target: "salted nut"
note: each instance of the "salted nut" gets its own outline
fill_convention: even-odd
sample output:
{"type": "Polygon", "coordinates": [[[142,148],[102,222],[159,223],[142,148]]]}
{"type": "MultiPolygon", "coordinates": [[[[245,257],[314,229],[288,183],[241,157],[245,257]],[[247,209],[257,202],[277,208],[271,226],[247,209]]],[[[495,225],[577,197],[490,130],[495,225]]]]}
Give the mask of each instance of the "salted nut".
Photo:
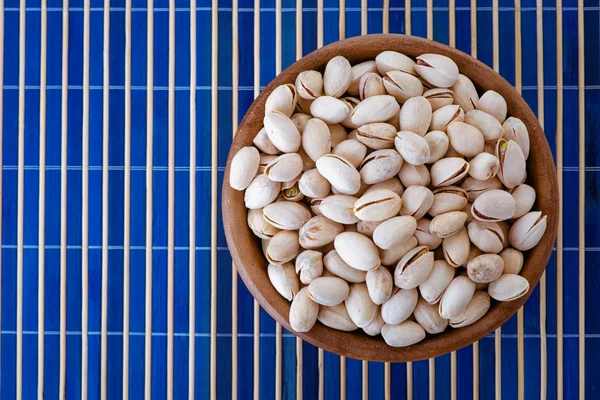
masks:
{"type": "Polygon", "coordinates": [[[410,131],[422,136],[426,134],[430,125],[432,116],[432,106],[426,98],[421,96],[411,98],[406,101],[400,111],[399,118],[399,124],[402,131],[410,131]]]}
{"type": "Polygon", "coordinates": [[[265,112],[267,113],[277,111],[282,113],[289,117],[291,117],[296,107],[297,101],[297,96],[296,87],[291,84],[286,84],[279,86],[273,90],[267,99],[265,105],[265,112]]]}
{"type": "Polygon", "coordinates": [[[415,66],[415,70],[421,77],[434,86],[444,88],[448,88],[455,84],[458,79],[459,73],[457,65],[448,57],[437,54],[424,54],[416,58],[417,62],[415,66]]]}
{"type": "Polygon", "coordinates": [[[495,189],[487,191],[479,196],[475,200],[472,206],[472,213],[475,219],[484,222],[497,222],[506,220],[512,218],[516,210],[516,203],[513,197],[508,192],[501,190],[495,189]]]}
{"type": "Polygon", "coordinates": [[[355,283],[350,286],[350,290],[345,302],[346,308],[350,317],[354,324],[360,328],[364,327],[370,324],[377,317],[378,306],[371,300],[366,283],[355,283]]]}
{"type": "Polygon", "coordinates": [[[404,103],[412,97],[421,96],[423,93],[423,85],[417,76],[401,71],[389,71],[383,79],[384,86],[388,93],[392,95],[400,103],[404,103]]]}
{"type": "Polygon", "coordinates": [[[416,321],[428,334],[438,334],[444,331],[448,325],[449,321],[441,316],[438,312],[438,307],[425,301],[422,297],[415,306],[414,315],[416,321]]]}
{"type": "Polygon", "coordinates": [[[414,69],[415,61],[403,54],[398,52],[392,51],[384,51],[378,55],[375,60],[376,66],[379,73],[384,76],[390,71],[402,71],[411,74],[415,75],[414,69]]]}
{"type": "Polygon", "coordinates": [[[510,229],[509,236],[509,240],[511,245],[518,250],[525,251],[535,247],[541,239],[546,229],[547,223],[547,217],[539,211],[527,213],[517,220],[510,229]]]}
{"type": "Polygon", "coordinates": [[[423,96],[430,104],[432,111],[436,111],[438,109],[444,106],[453,104],[454,100],[454,94],[452,90],[444,88],[434,88],[426,91],[423,96]]]}
{"type": "Polygon", "coordinates": [[[529,291],[530,286],[528,280],[519,275],[511,274],[506,274],[489,284],[488,290],[488,294],[497,301],[510,301],[515,300],[527,294],[529,291]]]}
{"type": "Polygon", "coordinates": [[[356,217],[363,221],[381,221],[386,220],[397,214],[400,210],[402,202],[401,198],[395,193],[386,189],[381,189],[367,193],[356,201],[354,207],[354,213],[356,217]]]}
{"type": "Polygon", "coordinates": [[[356,139],[349,139],[341,142],[333,148],[331,153],[335,155],[339,156],[351,163],[355,168],[359,168],[367,153],[367,147],[362,143],[356,139]]]}
{"type": "Polygon", "coordinates": [[[417,220],[421,219],[428,211],[432,205],[434,197],[432,192],[427,188],[423,186],[409,186],[404,192],[402,196],[402,206],[399,213],[404,216],[411,216],[417,220]]]}
{"type": "Polygon", "coordinates": [[[363,161],[360,166],[360,175],[363,182],[368,185],[375,184],[385,181],[392,178],[398,174],[403,163],[403,159],[397,151],[390,149],[384,149],[375,151],[368,155],[363,161]]]}
{"type": "Polygon", "coordinates": [[[425,281],[429,275],[433,267],[434,259],[433,252],[430,252],[428,248],[424,246],[420,246],[408,252],[398,263],[395,270],[394,277],[395,285],[404,289],[410,289],[415,288],[425,281]]]}
{"type": "Polygon", "coordinates": [[[490,308],[490,296],[485,291],[477,290],[474,294],[471,300],[463,312],[455,318],[450,319],[449,324],[452,328],[461,328],[473,324],[484,316],[490,308]]]}
{"type": "Polygon", "coordinates": [[[433,266],[432,271],[425,281],[419,285],[419,292],[424,300],[431,304],[437,304],[448,286],[453,279],[455,274],[455,269],[444,260],[435,260],[433,266]]]}
{"type": "Polygon", "coordinates": [[[282,264],[269,264],[267,270],[269,279],[278,293],[282,295],[286,300],[291,301],[300,290],[299,285],[298,277],[295,272],[293,264],[289,263],[282,264]]]}
{"type": "Polygon", "coordinates": [[[334,243],[335,249],[340,257],[350,266],[361,271],[368,271],[378,267],[381,263],[378,250],[375,244],[367,237],[359,233],[351,232],[343,232],[336,236],[334,243]]]}
{"type": "Polygon", "coordinates": [[[419,342],[425,338],[425,331],[418,323],[411,321],[406,321],[397,325],[391,325],[387,324],[383,326],[381,333],[387,344],[393,347],[404,347],[412,345],[419,342]]]}
{"type": "Polygon", "coordinates": [[[415,309],[419,296],[416,289],[403,289],[395,288],[390,298],[381,305],[381,314],[383,319],[387,324],[396,325],[408,319],[415,309]]]}
{"type": "Polygon", "coordinates": [[[504,262],[502,258],[495,254],[482,254],[469,262],[467,266],[468,277],[474,282],[479,283],[487,283],[492,282],[499,278],[502,274],[504,269],[504,262]]]}
{"type": "Polygon", "coordinates": [[[433,112],[431,121],[429,129],[431,131],[437,130],[438,131],[446,132],[448,125],[454,122],[464,122],[464,111],[460,106],[451,104],[442,107],[433,112]]]}
{"type": "Polygon", "coordinates": [[[260,156],[258,151],[253,147],[249,146],[241,149],[234,157],[231,162],[230,171],[230,183],[231,187],[237,190],[243,190],[247,188],[255,177],[259,167],[260,156]]]}
{"type": "Polygon", "coordinates": [[[454,186],[445,186],[433,190],[433,202],[428,212],[428,214],[434,217],[446,213],[453,211],[460,211],[468,204],[468,194],[464,189],[454,186]]]}
{"type": "Polygon", "coordinates": [[[390,149],[394,147],[394,141],[397,131],[393,125],[383,122],[371,123],[358,127],[356,135],[356,139],[368,147],[375,150],[386,149],[390,149]]]}
{"type": "Polygon", "coordinates": [[[348,161],[342,157],[330,154],[326,154],[317,160],[316,165],[318,172],[326,179],[330,182],[331,186],[338,190],[340,193],[350,195],[356,194],[360,188],[361,180],[360,174],[354,166],[348,161]]]}
{"type": "Polygon", "coordinates": [[[452,236],[460,231],[463,227],[467,218],[467,214],[460,211],[452,211],[437,216],[431,221],[429,229],[432,234],[442,239],[452,236]]]}
{"type": "Polygon", "coordinates": [[[452,92],[454,96],[454,102],[467,112],[477,108],[479,97],[476,89],[474,85],[470,79],[463,74],[459,74],[458,80],[454,84],[451,88],[452,92]]]}
{"type": "Polygon", "coordinates": [[[429,146],[426,140],[421,136],[415,133],[408,131],[399,131],[394,141],[396,149],[407,163],[414,165],[423,165],[429,160],[430,154],[429,146]]]}

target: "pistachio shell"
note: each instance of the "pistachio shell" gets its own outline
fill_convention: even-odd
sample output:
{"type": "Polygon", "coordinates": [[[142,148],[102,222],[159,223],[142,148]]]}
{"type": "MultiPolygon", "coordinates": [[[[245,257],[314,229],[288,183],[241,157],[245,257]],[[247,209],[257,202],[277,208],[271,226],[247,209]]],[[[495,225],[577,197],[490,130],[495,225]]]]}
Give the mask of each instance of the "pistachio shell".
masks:
{"type": "Polygon", "coordinates": [[[471,281],[468,277],[462,276],[458,276],[449,284],[439,303],[439,313],[443,318],[450,319],[456,319],[465,310],[473,298],[475,290],[475,283],[471,281]]]}
{"type": "Polygon", "coordinates": [[[291,117],[295,109],[297,101],[297,95],[295,86],[291,84],[283,84],[274,89],[268,97],[265,103],[265,113],[276,111],[280,112],[289,117],[291,117]]]}
{"type": "Polygon", "coordinates": [[[262,153],[260,153],[259,159],[259,163],[258,174],[264,174],[264,172],[268,164],[275,160],[279,156],[275,155],[271,155],[262,153]]]}
{"type": "Polygon", "coordinates": [[[319,277],[310,283],[308,287],[308,294],[311,299],[319,304],[327,306],[334,306],[342,303],[348,295],[349,291],[349,287],[346,281],[337,277],[319,277]]]}
{"type": "Polygon", "coordinates": [[[489,114],[480,110],[470,110],[465,115],[465,123],[473,126],[479,130],[483,134],[485,141],[494,141],[502,137],[503,133],[503,129],[501,125],[496,118],[489,114]]]}
{"type": "Polygon", "coordinates": [[[486,112],[491,115],[495,117],[501,124],[505,121],[507,113],[507,104],[505,100],[501,95],[496,92],[492,90],[488,90],[482,95],[477,104],[477,109],[486,112]]]}
{"type": "Polygon", "coordinates": [[[460,211],[453,211],[447,213],[441,214],[437,216],[431,221],[429,229],[431,233],[439,238],[443,239],[451,236],[457,233],[463,228],[466,220],[467,216],[466,214],[460,211]]]}
{"type": "Polygon", "coordinates": [[[301,112],[295,112],[291,117],[291,119],[294,124],[300,133],[301,135],[303,132],[307,122],[313,118],[309,115],[301,112]]]}
{"type": "Polygon", "coordinates": [[[441,214],[453,211],[461,211],[467,204],[468,200],[468,196],[465,190],[459,187],[453,186],[447,186],[438,188],[433,191],[434,197],[432,207],[428,210],[428,214],[435,217],[441,214]]]}
{"type": "Polygon", "coordinates": [[[319,305],[308,297],[308,288],[304,286],[293,299],[290,309],[289,320],[292,329],[297,332],[308,332],[316,323],[319,310],[319,305]]]}
{"type": "Polygon", "coordinates": [[[388,219],[395,215],[397,215],[400,210],[402,203],[401,198],[395,193],[386,189],[380,189],[366,194],[357,200],[354,207],[354,214],[360,219],[364,221],[380,221],[388,219]]]}
{"type": "Polygon", "coordinates": [[[312,198],[309,203],[312,213],[316,215],[314,216],[321,215],[323,214],[320,211],[320,205],[323,199],[321,198],[312,198]]]}
{"type": "Polygon", "coordinates": [[[304,99],[313,100],[319,97],[323,94],[323,78],[320,72],[312,70],[301,72],[296,79],[295,84],[298,95],[299,96],[304,99]]]}
{"type": "Polygon", "coordinates": [[[454,96],[452,90],[445,88],[434,88],[426,91],[423,96],[430,104],[433,112],[444,106],[453,104],[454,100],[454,96]]]}
{"type": "Polygon", "coordinates": [[[539,211],[535,212],[529,212],[517,220],[510,229],[509,238],[510,244],[515,248],[521,251],[525,251],[530,249],[537,245],[545,232],[547,224],[547,217],[539,211]]]}
{"type": "Polygon", "coordinates": [[[419,79],[412,74],[401,71],[389,71],[383,79],[384,86],[388,93],[393,96],[398,102],[403,103],[409,99],[416,96],[421,96],[423,92],[423,85],[419,79]]]}
{"type": "Polygon", "coordinates": [[[387,95],[381,95],[379,96],[373,96],[368,98],[363,101],[352,111],[351,120],[354,125],[359,126],[379,122],[384,122],[388,120],[399,112],[400,107],[394,97],[387,95]]]}
{"type": "Polygon", "coordinates": [[[269,204],[263,210],[263,214],[266,221],[272,225],[283,230],[299,230],[311,217],[310,211],[305,206],[295,202],[283,201],[269,204]]]}
{"type": "Polygon", "coordinates": [[[253,146],[247,146],[239,150],[233,158],[230,167],[230,186],[237,190],[244,190],[252,181],[256,175],[258,170],[260,158],[259,152],[253,146]]]}
{"type": "Polygon", "coordinates": [[[375,304],[380,305],[387,301],[391,296],[394,285],[392,276],[388,269],[383,266],[378,266],[380,267],[368,271],[366,277],[366,283],[370,297],[375,304]]]}
{"type": "Polygon", "coordinates": [[[263,209],[249,209],[247,219],[248,224],[251,229],[256,236],[262,239],[270,239],[281,230],[268,223],[265,219],[263,215],[263,209]]]}
{"type": "Polygon", "coordinates": [[[530,286],[528,280],[519,275],[511,274],[505,274],[493,282],[490,283],[488,289],[488,294],[497,301],[510,301],[515,300],[525,295],[529,292],[530,286]]]}
{"type": "Polygon", "coordinates": [[[417,246],[417,240],[415,236],[414,236],[401,243],[399,246],[398,246],[388,250],[380,250],[381,265],[390,266],[396,265],[401,258],[409,251],[417,246]]]}
{"type": "Polygon", "coordinates": [[[422,136],[426,134],[430,125],[432,116],[432,109],[430,104],[424,96],[417,96],[409,99],[405,102],[400,111],[399,120],[401,131],[410,131],[422,136]]]}
{"type": "Polygon", "coordinates": [[[448,125],[454,122],[464,122],[464,113],[461,107],[457,105],[448,105],[439,109],[432,113],[432,117],[431,122],[429,129],[431,131],[438,130],[446,133],[448,125]]]}
{"type": "Polygon", "coordinates": [[[424,218],[417,220],[417,228],[414,234],[418,242],[418,246],[427,246],[430,250],[434,250],[442,244],[442,240],[430,232],[430,226],[431,220],[424,218]]]}
{"type": "Polygon", "coordinates": [[[281,187],[281,195],[283,199],[289,201],[298,202],[304,198],[304,194],[300,192],[299,185],[299,176],[293,180],[288,182],[283,183],[281,187]]]}
{"type": "Polygon", "coordinates": [[[299,230],[299,241],[301,246],[306,249],[316,249],[333,242],[337,235],[344,231],[344,229],[342,225],[329,219],[324,216],[315,216],[305,223],[299,230]]]}
{"type": "Polygon", "coordinates": [[[266,251],[266,257],[269,262],[273,264],[282,264],[291,261],[298,255],[300,246],[298,239],[298,232],[294,231],[280,231],[272,237],[266,251]]]}
{"type": "Polygon", "coordinates": [[[351,163],[355,168],[358,168],[364,159],[367,152],[367,148],[365,145],[354,139],[345,140],[340,143],[332,150],[332,154],[337,155],[345,159],[351,163]]]}
{"type": "Polygon", "coordinates": [[[331,144],[332,148],[336,147],[338,144],[347,139],[347,134],[346,130],[342,125],[338,124],[328,124],[328,126],[330,133],[331,144]]]}
{"type": "Polygon", "coordinates": [[[315,161],[310,158],[306,153],[303,147],[299,147],[301,148],[298,150],[298,154],[301,156],[303,163],[303,170],[304,172],[316,168],[316,164],[315,161]]]}
{"type": "Polygon", "coordinates": [[[345,57],[341,56],[337,56],[331,59],[330,59],[326,66],[323,76],[324,88],[325,93],[327,96],[338,97],[342,96],[346,91],[350,85],[352,79],[351,74],[351,65],[345,57]]]}
{"type": "Polygon", "coordinates": [[[419,285],[419,290],[423,299],[431,304],[436,304],[438,303],[447,287],[454,278],[455,270],[453,267],[444,260],[434,260],[432,271],[426,280],[419,285]]]}
{"type": "Polygon", "coordinates": [[[391,249],[401,245],[404,242],[413,236],[417,226],[417,222],[415,218],[411,216],[399,216],[397,217],[391,218],[385,221],[376,228],[373,234],[373,241],[380,249],[391,249]]]}
{"type": "Polygon", "coordinates": [[[497,222],[485,222],[474,220],[467,225],[469,237],[473,244],[484,252],[498,254],[503,248],[504,234],[497,222]]]}
{"type": "Polygon", "coordinates": [[[310,109],[311,114],[315,117],[320,119],[328,124],[337,124],[345,120],[351,111],[351,106],[346,101],[329,96],[321,96],[312,102],[310,109]]]}
{"type": "Polygon", "coordinates": [[[394,141],[397,131],[394,126],[388,123],[381,122],[379,123],[372,123],[361,126],[357,130],[356,139],[370,148],[378,150],[381,149],[390,149],[394,147],[394,141]]]}
{"type": "Polygon", "coordinates": [[[362,234],[370,238],[371,239],[373,239],[373,235],[375,230],[383,221],[362,221],[362,220],[357,223],[357,232],[362,234]]]}
{"type": "Polygon", "coordinates": [[[523,266],[524,260],[523,253],[513,248],[507,248],[500,252],[500,256],[504,262],[504,269],[503,273],[508,274],[519,274],[523,266]]]}
{"type": "Polygon", "coordinates": [[[276,182],[269,179],[264,175],[262,174],[255,177],[248,187],[246,189],[244,196],[245,207],[249,209],[257,209],[262,208],[275,201],[280,190],[281,182],[276,182]]]}
{"type": "Polygon", "coordinates": [[[265,168],[264,173],[270,180],[278,182],[287,182],[294,179],[301,174],[303,167],[303,162],[301,156],[297,153],[288,153],[280,156],[268,164],[265,168]]]}
{"type": "Polygon", "coordinates": [[[362,328],[364,332],[370,336],[376,336],[380,334],[382,329],[385,324],[382,317],[380,312],[379,311],[375,319],[368,325],[362,328]]]}
{"type": "Polygon", "coordinates": [[[418,300],[418,293],[416,289],[402,289],[396,288],[390,298],[382,304],[381,311],[382,319],[388,324],[398,324],[408,319],[414,310],[418,300]]]}
{"type": "Polygon", "coordinates": [[[476,108],[479,100],[479,96],[475,87],[471,80],[463,74],[459,74],[458,80],[451,88],[454,95],[454,100],[456,104],[460,105],[461,108],[467,112],[468,112],[476,108]]]}
{"type": "Polygon", "coordinates": [[[349,195],[356,194],[360,188],[361,180],[360,175],[356,168],[348,161],[337,155],[328,154],[321,157],[316,163],[317,168],[320,174],[327,179],[334,188],[340,193],[349,195]]]}
{"type": "Polygon", "coordinates": [[[494,177],[497,173],[499,169],[499,163],[498,159],[494,155],[484,152],[477,155],[469,161],[470,166],[469,171],[469,175],[476,179],[481,180],[487,180],[494,177]]]}
{"type": "Polygon", "coordinates": [[[404,187],[417,186],[427,186],[431,183],[430,173],[427,167],[423,165],[417,165],[417,166],[404,162],[398,174],[399,179],[404,187]]]}
{"type": "Polygon", "coordinates": [[[474,293],[473,297],[463,312],[458,316],[450,320],[450,326],[453,328],[462,328],[472,324],[479,320],[486,314],[490,307],[490,297],[485,291],[479,290],[474,293]]]}
{"type": "Polygon", "coordinates": [[[466,222],[467,224],[473,221],[474,219],[474,218],[471,211],[472,205],[472,203],[467,203],[463,209],[460,210],[464,212],[467,214],[467,220],[466,222]]]}
{"type": "Polygon", "coordinates": [[[470,166],[464,159],[455,157],[441,159],[432,165],[431,170],[431,175],[432,185],[437,187],[442,186],[449,186],[462,180],[468,173],[470,166]]]}
{"type": "Polygon", "coordinates": [[[385,95],[386,93],[385,87],[383,83],[383,79],[376,73],[370,72],[363,75],[360,80],[359,85],[359,96],[361,100],[374,96],[379,95],[385,95]]]}
{"type": "Polygon", "coordinates": [[[438,54],[424,54],[417,57],[417,62],[415,66],[415,72],[431,84],[437,87],[448,88],[455,84],[458,79],[459,73],[457,65],[448,57],[438,54]]]}
{"type": "Polygon", "coordinates": [[[291,263],[279,264],[281,265],[273,264],[269,264],[267,270],[269,279],[279,294],[289,301],[292,301],[293,297],[298,293],[300,289],[297,275],[295,274],[294,267],[291,263]]]}
{"type": "Polygon", "coordinates": [[[384,339],[389,346],[396,347],[406,347],[417,343],[425,338],[425,332],[421,326],[415,322],[411,321],[406,321],[397,325],[391,325],[387,324],[383,326],[381,333],[384,339]]]}
{"type": "Polygon", "coordinates": [[[314,100],[305,99],[301,97],[298,97],[297,102],[296,108],[295,112],[301,112],[312,116],[311,111],[311,106],[314,101],[314,100]]]}
{"type": "Polygon", "coordinates": [[[494,189],[495,190],[489,190],[477,197],[472,206],[472,213],[475,219],[485,222],[496,222],[506,220],[512,218],[516,210],[516,203],[513,197],[506,191],[494,189]]]}
{"type": "Polygon", "coordinates": [[[395,269],[394,277],[395,285],[404,289],[410,289],[415,288],[425,281],[429,275],[433,267],[434,258],[433,253],[429,251],[427,247],[422,246],[411,250],[400,260],[395,269]]]}
{"type": "Polygon", "coordinates": [[[343,232],[336,236],[334,243],[335,248],[339,256],[350,266],[356,269],[364,271],[368,271],[377,267],[380,265],[379,253],[377,248],[370,238],[359,233],[351,232],[343,232]]]}
{"type": "Polygon", "coordinates": [[[253,144],[262,152],[267,154],[274,155],[279,154],[279,150],[271,141],[268,136],[265,128],[263,127],[257,134],[253,140],[253,144]]]}
{"type": "Polygon", "coordinates": [[[375,60],[377,68],[380,74],[384,76],[390,71],[403,71],[411,74],[415,74],[414,69],[415,61],[403,54],[398,52],[392,51],[383,51],[377,56],[375,60]]]}
{"type": "Polygon", "coordinates": [[[506,187],[510,189],[515,187],[522,183],[525,179],[526,173],[526,165],[525,158],[521,149],[517,143],[513,140],[507,141],[502,138],[497,142],[496,152],[496,156],[499,160],[500,166],[498,173],[498,177],[506,187]]]}
{"type": "Polygon", "coordinates": [[[427,188],[423,186],[409,186],[404,192],[402,198],[402,206],[400,210],[400,215],[408,215],[413,217],[417,220],[421,219],[428,211],[433,202],[433,193],[427,188]]]}
{"type": "Polygon", "coordinates": [[[346,308],[351,319],[359,327],[364,327],[368,325],[377,317],[378,307],[370,298],[366,284],[362,283],[356,283],[351,285],[349,294],[345,301],[346,308]]]}
{"type": "Polygon", "coordinates": [[[360,174],[362,181],[366,184],[376,184],[392,178],[398,174],[403,163],[403,159],[395,150],[389,149],[385,149],[375,151],[368,155],[361,164],[360,169],[360,174]]]}
{"type": "Polygon", "coordinates": [[[464,264],[469,256],[470,248],[470,240],[466,228],[462,228],[459,232],[452,236],[444,239],[442,243],[444,257],[449,264],[456,268],[464,264]]]}
{"type": "Polygon", "coordinates": [[[390,190],[394,192],[400,196],[402,196],[404,189],[400,181],[396,178],[391,178],[384,181],[373,185],[369,187],[369,189],[364,193],[367,193],[376,190],[382,189],[386,189],[390,190]]]}
{"type": "Polygon", "coordinates": [[[471,280],[477,283],[488,283],[496,280],[502,275],[504,267],[503,259],[498,254],[483,254],[468,262],[467,269],[468,275],[471,280]]]}
{"type": "Polygon", "coordinates": [[[447,127],[447,133],[451,145],[457,152],[466,157],[474,157],[483,151],[484,145],[484,138],[481,132],[476,128],[463,122],[452,122],[447,127]]]}
{"type": "Polygon", "coordinates": [[[523,122],[519,119],[514,117],[510,117],[502,124],[503,133],[503,137],[507,140],[513,140],[517,142],[521,149],[526,160],[528,159],[530,148],[530,143],[529,134],[527,128],[523,122]]]}
{"type": "Polygon", "coordinates": [[[377,71],[376,62],[373,60],[369,60],[353,65],[351,68],[351,81],[350,85],[347,90],[348,93],[353,96],[358,96],[360,92],[360,83],[364,76],[377,71]]]}
{"type": "Polygon", "coordinates": [[[502,187],[502,182],[496,177],[491,178],[485,181],[478,180],[469,176],[462,184],[461,187],[467,192],[469,201],[473,202],[482,194],[490,190],[499,189],[502,187]]]}
{"type": "Polygon", "coordinates": [[[530,186],[526,184],[522,184],[508,192],[513,196],[516,204],[516,210],[512,218],[520,218],[531,210],[536,199],[536,194],[535,190],[530,186]]]}
{"type": "Polygon", "coordinates": [[[297,274],[299,274],[300,281],[304,284],[310,284],[314,280],[322,275],[323,271],[323,257],[321,252],[313,250],[305,250],[297,256],[295,263],[295,270],[297,274]]]}
{"type": "Polygon", "coordinates": [[[281,151],[285,153],[294,153],[298,151],[301,143],[301,137],[297,128],[288,116],[275,110],[274,112],[267,112],[263,120],[266,132],[271,142],[281,151]]]}
{"type": "Polygon", "coordinates": [[[346,117],[340,124],[345,127],[351,129],[355,129],[360,125],[356,125],[352,120],[352,115],[354,111],[355,108],[360,104],[360,100],[356,98],[352,97],[345,97],[341,99],[348,105],[349,109],[349,113],[346,117]]]}
{"type": "Polygon", "coordinates": [[[427,302],[421,298],[418,302],[416,308],[415,306],[414,315],[416,320],[428,334],[438,334],[444,331],[448,324],[448,320],[441,317],[438,312],[438,307],[427,302]]]}
{"type": "Polygon", "coordinates": [[[331,148],[330,132],[327,124],[317,118],[313,118],[307,122],[302,135],[302,146],[309,157],[316,162],[320,157],[330,152],[331,148]]]}
{"type": "Polygon", "coordinates": [[[348,314],[345,304],[339,304],[335,306],[321,306],[319,310],[318,316],[318,320],[324,325],[331,328],[338,330],[349,332],[358,329],[348,314]]]}
{"type": "Polygon", "coordinates": [[[366,278],[366,271],[362,271],[354,268],[347,264],[339,255],[336,250],[332,250],[326,254],[323,260],[326,270],[343,279],[348,282],[355,283],[365,282],[366,278]]]}
{"type": "Polygon", "coordinates": [[[319,206],[320,211],[323,215],[336,222],[344,224],[353,224],[358,222],[361,220],[354,215],[354,205],[358,199],[356,197],[345,195],[333,195],[323,199],[319,206]]]}
{"type": "Polygon", "coordinates": [[[430,154],[429,147],[426,140],[421,136],[415,133],[408,131],[399,131],[395,139],[395,146],[397,150],[406,162],[413,165],[424,165],[429,159],[430,154]]]}
{"type": "Polygon", "coordinates": [[[299,181],[299,189],[305,196],[313,198],[324,198],[330,191],[331,187],[329,181],[322,176],[317,169],[312,169],[303,173],[299,181]]]}
{"type": "Polygon", "coordinates": [[[430,155],[427,164],[432,164],[438,161],[443,158],[446,154],[449,147],[449,141],[448,137],[444,132],[440,131],[431,131],[424,136],[430,150],[430,155]]]}

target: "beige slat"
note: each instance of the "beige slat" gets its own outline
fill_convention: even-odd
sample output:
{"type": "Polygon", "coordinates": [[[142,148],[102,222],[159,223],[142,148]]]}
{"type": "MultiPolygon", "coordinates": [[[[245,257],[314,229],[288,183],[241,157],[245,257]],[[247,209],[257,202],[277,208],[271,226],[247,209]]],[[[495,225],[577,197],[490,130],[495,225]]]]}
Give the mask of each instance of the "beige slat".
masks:
{"type": "Polygon", "coordinates": [[[366,0],[361,0],[361,35],[363,35],[367,34],[368,30],[368,1],[366,0]]]}
{"type": "Polygon", "coordinates": [[[339,28],[339,40],[345,39],[345,35],[346,31],[345,24],[346,19],[345,15],[346,11],[346,0],[339,0],[339,24],[338,22],[339,28]]]}
{"type": "Polygon", "coordinates": [[[319,400],[323,400],[325,397],[325,393],[324,364],[325,366],[324,357],[324,353],[323,349],[318,348],[318,398],[319,400]]]}
{"type": "Polygon", "coordinates": [[[427,0],[427,10],[426,14],[427,24],[427,38],[431,40],[433,40],[433,31],[434,27],[433,22],[434,15],[433,8],[433,0],[427,0]]]}
{"type": "Polygon", "coordinates": [[[384,392],[385,400],[390,400],[391,396],[391,363],[387,362],[384,365],[384,392]]]}
{"type": "Polygon", "coordinates": [[[323,47],[324,43],[324,0],[317,0],[317,48],[323,47]]]}
{"type": "Polygon", "coordinates": [[[452,400],[456,400],[457,398],[457,353],[455,352],[451,352],[451,398],[452,400]]]}
{"type": "Polygon", "coordinates": [[[449,45],[452,47],[456,47],[456,0],[449,0],[449,45]]]}
{"type": "Polygon", "coordinates": [[[477,0],[471,0],[470,5],[470,16],[471,38],[471,56],[477,58],[477,0]]]}
{"type": "MultiPolygon", "coordinates": [[[[232,0],[232,135],[235,136],[238,127],[239,109],[239,18],[238,14],[239,10],[239,0],[232,0]]],[[[232,400],[237,400],[238,396],[238,273],[234,262],[232,260],[231,270],[231,274],[232,326],[232,335],[231,394],[232,400]]],[[[195,75],[195,56],[196,50],[194,42],[193,49],[194,57],[194,66],[193,70],[195,75]]],[[[196,0],[193,0],[194,4],[191,8],[195,10],[196,0]]],[[[195,171],[195,150],[194,153],[194,163],[193,168],[195,171]]],[[[193,396],[191,393],[189,400],[193,400],[193,396]]],[[[195,145],[195,128],[194,131],[194,147],[195,145]]],[[[190,249],[194,249],[190,242],[190,249]]],[[[196,80],[194,74],[194,86],[196,80]]],[[[195,12],[194,15],[194,26],[195,24],[195,12]]],[[[195,109],[195,98],[194,100],[194,111],[195,109]]],[[[190,197],[190,208],[192,200],[190,197]]],[[[194,27],[194,37],[195,35],[195,25],[194,27]]]]}
{"type": "Polygon", "coordinates": [[[362,363],[362,399],[364,400],[368,400],[369,396],[369,376],[368,361],[363,360],[362,363]]]}
{"type": "Polygon", "coordinates": [[[428,360],[428,374],[429,382],[428,386],[429,394],[429,400],[435,400],[436,396],[435,391],[436,376],[435,365],[435,358],[432,358],[428,360]]]}
{"type": "Polygon", "coordinates": [[[388,32],[389,34],[389,9],[390,5],[389,4],[389,0],[383,0],[383,12],[382,23],[383,33],[387,34],[388,32]]]}
{"type": "Polygon", "coordinates": [[[585,285],[585,274],[586,270],[585,265],[585,59],[584,0],[578,0],[578,110],[579,130],[578,134],[579,138],[579,169],[578,180],[579,185],[578,220],[579,232],[578,239],[579,255],[578,259],[579,271],[579,294],[578,298],[579,310],[579,325],[578,329],[579,339],[578,343],[579,351],[579,397],[581,400],[585,399],[585,285]]]}
{"type": "Polygon", "coordinates": [[[346,357],[342,356],[340,356],[340,399],[342,400],[346,399],[346,357]]]}
{"type": "Polygon", "coordinates": [[[411,0],[405,0],[405,34],[407,35],[411,35],[412,31],[411,5],[411,0]]]}
{"type": "Polygon", "coordinates": [[[473,400],[479,400],[479,341],[473,343],[472,348],[473,373],[473,400]]]}

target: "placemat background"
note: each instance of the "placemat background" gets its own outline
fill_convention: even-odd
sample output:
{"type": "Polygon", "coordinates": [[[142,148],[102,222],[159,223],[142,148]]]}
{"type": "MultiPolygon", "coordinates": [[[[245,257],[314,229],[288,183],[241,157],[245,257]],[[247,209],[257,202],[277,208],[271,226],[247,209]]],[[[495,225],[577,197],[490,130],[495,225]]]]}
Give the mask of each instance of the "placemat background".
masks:
{"type": "Polygon", "coordinates": [[[1,291],[0,398],[182,398],[409,398],[600,399],[600,317],[597,307],[600,280],[599,187],[600,10],[598,1],[469,0],[296,0],[148,0],[64,0],[0,0],[0,54],[1,218],[1,291]],[[379,32],[404,33],[427,37],[476,55],[518,87],[543,124],[558,167],[563,217],[556,249],[544,278],[522,310],[496,333],[452,355],[410,364],[364,363],[320,351],[282,330],[257,306],[232,266],[220,221],[220,186],[233,131],[258,90],[298,57],[339,38],[379,32]]]}

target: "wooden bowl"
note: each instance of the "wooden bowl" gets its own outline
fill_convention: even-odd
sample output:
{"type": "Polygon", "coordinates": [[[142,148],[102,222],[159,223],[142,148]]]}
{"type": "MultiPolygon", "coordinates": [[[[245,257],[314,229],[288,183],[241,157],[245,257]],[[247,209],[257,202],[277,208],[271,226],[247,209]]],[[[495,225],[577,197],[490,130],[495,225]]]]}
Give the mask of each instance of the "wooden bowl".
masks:
{"type": "Polygon", "coordinates": [[[477,341],[496,329],[511,317],[524,303],[538,282],[551,255],[557,231],[558,207],[558,189],[554,163],[550,149],[538,120],[525,101],[506,80],[487,66],[468,55],[450,47],[432,41],[410,36],[388,34],[361,36],[334,43],[313,52],[293,64],[273,80],[251,105],[239,127],[230,151],[222,191],[222,205],[224,225],[228,245],[233,259],[244,282],[263,308],[284,327],[304,340],[328,351],[357,359],[393,362],[401,362],[432,358],[458,349],[477,341]],[[451,57],[457,64],[460,71],[471,79],[481,92],[492,88],[507,100],[508,115],[520,118],[530,131],[531,150],[527,165],[527,183],[537,190],[537,199],[533,209],[542,211],[547,217],[547,231],[535,249],[525,252],[525,262],[521,273],[530,283],[530,290],[527,295],[511,302],[495,302],[485,316],[470,326],[459,329],[448,328],[443,334],[429,335],[421,342],[405,348],[394,348],[387,345],[381,336],[371,337],[359,330],[350,333],[338,331],[327,327],[318,322],[312,330],[306,333],[297,333],[292,330],[288,321],[290,303],[278,294],[270,282],[267,273],[267,262],[262,253],[260,242],[248,228],[242,192],[232,189],[229,185],[229,170],[232,157],[244,146],[252,145],[252,140],[263,126],[264,108],[267,97],[278,85],[292,83],[300,72],[308,70],[323,70],[329,59],[342,54],[353,64],[374,58],[383,50],[395,50],[412,57],[427,53],[437,53],[451,57]]]}

